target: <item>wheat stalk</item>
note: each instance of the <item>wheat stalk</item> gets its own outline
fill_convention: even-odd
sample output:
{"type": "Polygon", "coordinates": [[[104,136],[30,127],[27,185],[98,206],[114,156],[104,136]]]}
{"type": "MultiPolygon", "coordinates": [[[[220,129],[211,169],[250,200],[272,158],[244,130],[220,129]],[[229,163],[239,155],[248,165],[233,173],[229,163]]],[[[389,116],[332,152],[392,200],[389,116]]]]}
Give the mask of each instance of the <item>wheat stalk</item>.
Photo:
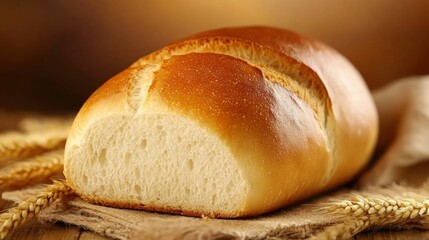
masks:
{"type": "Polygon", "coordinates": [[[310,238],[311,239],[340,239],[351,238],[356,234],[369,228],[379,228],[391,226],[399,227],[404,225],[407,223],[429,216],[429,200],[424,198],[418,199],[412,199],[406,198],[400,199],[396,199],[388,197],[365,197],[356,195],[353,200],[347,200],[335,203],[325,209],[331,212],[339,214],[348,217],[348,219],[341,223],[336,224],[327,228],[322,232],[310,238]]]}
{"type": "Polygon", "coordinates": [[[10,159],[19,158],[24,158],[36,155],[50,150],[57,149],[64,146],[66,141],[67,133],[64,131],[50,131],[52,132],[40,133],[28,133],[26,134],[17,132],[13,133],[9,133],[0,135],[0,163],[10,159]]]}
{"type": "Polygon", "coordinates": [[[26,185],[28,183],[32,182],[45,180],[55,174],[61,173],[63,169],[63,163],[64,149],[54,150],[31,158],[26,161],[22,161],[14,163],[1,169],[0,170],[0,189],[2,190],[9,189],[13,187],[18,187],[26,185]]]}
{"type": "Polygon", "coordinates": [[[38,193],[37,195],[19,203],[17,206],[10,208],[0,215],[0,239],[6,238],[12,231],[14,229],[21,225],[28,220],[40,213],[40,211],[44,209],[50,205],[56,200],[61,199],[68,195],[73,194],[73,192],[71,188],[63,182],[59,181],[54,181],[53,184],[49,185],[46,189],[38,193]]]}
{"type": "Polygon", "coordinates": [[[27,117],[22,119],[19,123],[19,128],[21,131],[29,133],[30,132],[43,132],[55,130],[60,130],[67,131],[69,130],[71,126],[73,121],[73,117],[69,116],[61,116],[63,117],[57,116],[56,117],[52,116],[48,117],[46,116],[44,117],[38,116],[36,117],[27,117]]]}

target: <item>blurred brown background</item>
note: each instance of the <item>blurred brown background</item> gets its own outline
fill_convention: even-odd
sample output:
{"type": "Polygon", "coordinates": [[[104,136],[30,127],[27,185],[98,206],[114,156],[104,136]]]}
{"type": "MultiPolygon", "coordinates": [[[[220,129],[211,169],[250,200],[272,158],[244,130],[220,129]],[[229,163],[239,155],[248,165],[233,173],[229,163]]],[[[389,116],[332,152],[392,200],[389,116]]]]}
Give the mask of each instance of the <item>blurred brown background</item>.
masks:
{"type": "Polygon", "coordinates": [[[266,25],[287,28],[324,41],[333,46],[351,60],[363,75],[371,88],[376,88],[399,77],[429,73],[429,1],[425,0],[404,1],[400,0],[299,0],[207,0],[162,0],[154,1],[132,0],[128,1],[104,0],[45,0],[41,1],[9,0],[1,0],[0,8],[0,109],[55,111],[77,110],[89,95],[100,85],[110,77],[124,69],[140,57],[158,49],[168,43],[197,32],[221,27],[247,25],[266,25]]]}

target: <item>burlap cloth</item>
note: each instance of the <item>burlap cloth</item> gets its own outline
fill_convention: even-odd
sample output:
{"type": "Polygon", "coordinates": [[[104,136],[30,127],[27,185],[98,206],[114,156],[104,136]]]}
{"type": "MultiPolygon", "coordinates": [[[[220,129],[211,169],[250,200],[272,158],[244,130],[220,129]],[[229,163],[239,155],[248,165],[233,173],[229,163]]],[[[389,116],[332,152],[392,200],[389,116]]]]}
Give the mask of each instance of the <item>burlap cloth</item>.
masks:
{"type": "MultiPolygon", "coordinates": [[[[106,207],[90,204],[75,196],[64,201],[58,202],[43,212],[39,217],[42,221],[53,222],[59,221],[91,230],[105,236],[118,239],[304,239],[321,232],[326,231],[329,227],[354,219],[350,217],[329,212],[325,209],[334,202],[350,199],[355,195],[378,197],[390,197],[398,199],[409,198],[429,199],[429,184],[427,183],[419,188],[405,187],[396,185],[386,188],[374,187],[358,191],[347,189],[338,190],[300,204],[258,217],[245,219],[226,220],[220,219],[198,218],[142,211],[106,207]]],[[[414,228],[429,230],[429,220],[426,216],[409,222],[385,226],[391,228],[403,229],[414,228]]],[[[3,193],[3,198],[18,202],[35,193],[37,187],[24,190],[3,193]]]]}

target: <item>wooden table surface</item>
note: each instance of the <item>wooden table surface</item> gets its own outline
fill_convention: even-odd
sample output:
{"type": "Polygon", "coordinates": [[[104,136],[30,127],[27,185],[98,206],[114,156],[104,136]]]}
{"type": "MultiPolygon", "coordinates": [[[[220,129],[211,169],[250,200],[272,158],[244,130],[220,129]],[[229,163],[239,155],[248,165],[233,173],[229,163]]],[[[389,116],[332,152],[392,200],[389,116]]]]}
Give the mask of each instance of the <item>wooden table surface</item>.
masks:
{"type": "MultiPolygon", "coordinates": [[[[50,240],[103,240],[109,239],[95,233],[72,226],[67,226],[64,224],[59,223],[53,224],[44,224],[37,222],[37,219],[30,221],[14,232],[10,237],[10,239],[19,240],[37,239],[50,240]]],[[[353,240],[397,240],[401,239],[408,240],[422,240],[429,239],[429,231],[407,230],[405,231],[376,231],[362,233],[356,236],[353,240]]]]}

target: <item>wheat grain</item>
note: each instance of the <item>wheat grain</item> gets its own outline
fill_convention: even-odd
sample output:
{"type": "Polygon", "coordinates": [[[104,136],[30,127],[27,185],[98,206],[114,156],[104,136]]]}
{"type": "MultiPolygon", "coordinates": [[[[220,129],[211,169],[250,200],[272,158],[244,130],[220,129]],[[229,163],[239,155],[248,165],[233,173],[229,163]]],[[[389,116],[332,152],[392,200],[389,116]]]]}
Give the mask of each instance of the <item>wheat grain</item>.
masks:
{"type": "Polygon", "coordinates": [[[24,161],[15,162],[10,165],[0,169],[0,190],[4,190],[24,186],[29,183],[36,183],[34,182],[45,180],[54,175],[62,172],[63,168],[63,163],[64,149],[54,150],[37,156],[24,161]]]}
{"type": "Polygon", "coordinates": [[[54,181],[54,183],[50,185],[44,190],[40,192],[36,195],[20,203],[16,206],[8,209],[8,210],[0,215],[0,239],[4,239],[7,235],[11,233],[13,229],[21,225],[26,221],[37,215],[42,210],[51,204],[56,200],[64,198],[64,197],[73,193],[72,189],[64,183],[59,181],[54,181]]]}
{"type": "Polygon", "coordinates": [[[56,149],[64,147],[67,135],[66,131],[51,131],[44,133],[28,133],[26,134],[17,132],[4,134],[0,135],[0,163],[3,163],[7,160],[17,158],[24,158],[36,155],[47,151],[56,149]]]}
{"type": "Polygon", "coordinates": [[[352,201],[348,200],[337,202],[326,208],[330,212],[340,214],[347,217],[345,221],[326,228],[324,231],[310,238],[311,239],[340,239],[351,238],[356,234],[369,228],[381,228],[391,226],[400,227],[412,221],[429,216],[429,201],[427,198],[411,199],[408,198],[396,199],[388,197],[365,197],[356,195],[352,201]]]}

